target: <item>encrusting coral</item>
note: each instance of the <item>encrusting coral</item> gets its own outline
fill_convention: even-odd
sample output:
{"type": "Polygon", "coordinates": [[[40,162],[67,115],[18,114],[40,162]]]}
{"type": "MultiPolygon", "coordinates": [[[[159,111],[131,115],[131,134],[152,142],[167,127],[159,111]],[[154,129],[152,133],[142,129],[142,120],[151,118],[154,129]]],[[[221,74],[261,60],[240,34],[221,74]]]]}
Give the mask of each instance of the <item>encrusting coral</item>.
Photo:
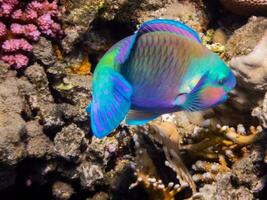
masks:
{"type": "Polygon", "coordinates": [[[267,13],[267,1],[263,0],[221,0],[221,3],[228,9],[234,13],[240,15],[248,16],[252,14],[257,15],[266,15],[267,13]]]}
{"type": "Polygon", "coordinates": [[[259,106],[253,109],[252,114],[252,116],[254,116],[258,118],[261,122],[263,127],[266,128],[267,128],[267,93],[266,93],[261,106],[259,106]]]}
{"type": "Polygon", "coordinates": [[[191,141],[188,143],[183,143],[183,139],[177,128],[177,126],[174,122],[161,120],[156,120],[143,127],[139,127],[137,132],[134,136],[135,145],[137,150],[137,156],[134,168],[137,179],[135,183],[130,186],[132,188],[139,184],[143,185],[147,190],[151,192],[154,199],[174,199],[177,194],[189,187],[190,187],[194,195],[197,191],[195,182],[196,183],[200,182],[209,183],[216,181],[219,174],[222,174],[231,171],[231,166],[244,157],[243,154],[247,152],[246,147],[265,138],[266,134],[264,130],[261,126],[256,127],[252,126],[247,130],[242,124],[239,124],[236,130],[232,127],[216,125],[217,127],[196,127],[191,139],[187,138],[186,142],[191,141]],[[170,167],[176,174],[176,179],[180,184],[172,182],[164,182],[159,171],[160,170],[151,156],[148,149],[151,144],[144,144],[148,142],[143,137],[150,138],[153,143],[155,142],[160,145],[164,153],[166,161],[164,162],[165,166],[170,167]],[[194,174],[190,173],[183,162],[179,152],[188,154],[193,159],[191,160],[198,159],[192,167],[194,174]],[[153,196],[153,191],[160,196],[160,197],[153,196]],[[142,134],[146,136],[141,136],[142,134]]]}
{"type": "Polygon", "coordinates": [[[33,48],[31,44],[33,42],[37,42],[42,34],[49,37],[54,38],[61,36],[63,32],[60,25],[56,20],[59,14],[58,9],[57,1],[50,2],[46,0],[42,1],[27,1],[27,2],[20,0],[0,0],[0,60],[1,60],[18,69],[27,65],[28,65],[29,61],[30,54],[33,48]]]}
{"type": "Polygon", "coordinates": [[[191,144],[185,144],[181,146],[181,150],[185,150],[191,155],[200,157],[208,159],[221,159],[220,155],[221,156],[225,155],[229,157],[229,159],[234,160],[236,157],[230,152],[234,150],[253,143],[262,139],[265,137],[265,132],[261,126],[256,127],[252,126],[248,129],[250,130],[244,134],[243,128],[240,128],[242,125],[236,130],[232,127],[216,125],[218,126],[215,128],[206,128],[200,129],[197,137],[198,142],[191,144]]]}
{"type": "Polygon", "coordinates": [[[153,123],[153,126],[139,127],[137,133],[133,136],[135,144],[136,152],[136,156],[135,163],[132,167],[135,171],[134,175],[136,176],[136,182],[130,185],[129,189],[132,189],[139,185],[143,186],[149,194],[150,199],[167,200],[174,200],[176,195],[190,186],[193,192],[196,192],[196,187],[191,177],[179,156],[179,148],[177,143],[172,143],[171,145],[172,149],[168,149],[163,143],[167,140],[160,137],[152,137],[156,140],[163,145],[164,152],[166,159],[165,163],[160,163],[160,160],[155,160],[155,159],[148,148],[149,144],[146,140],[150,138],[151,139],[150,134],[156,135],[165,134],[170,134],[174,132],[173,137],[174,135],[173,142],[180,137],[178,135],[174,125],[169,123],[162,123],[153,123]],[[166,170],[169,168],[164,169],[164,165],[171,168],[176,174],[176,180],[167,182],[164,180],[164,176],[167,176],[168,172],[166,170]],[[148,138],[143,138],[147,136],[141,136],[147,133],[148,138]],[[170,156],[170,152],[171,152],[175,157],[170,156]],[[163,166],[161,167],[158,166],[163,164],[163,166]]]}

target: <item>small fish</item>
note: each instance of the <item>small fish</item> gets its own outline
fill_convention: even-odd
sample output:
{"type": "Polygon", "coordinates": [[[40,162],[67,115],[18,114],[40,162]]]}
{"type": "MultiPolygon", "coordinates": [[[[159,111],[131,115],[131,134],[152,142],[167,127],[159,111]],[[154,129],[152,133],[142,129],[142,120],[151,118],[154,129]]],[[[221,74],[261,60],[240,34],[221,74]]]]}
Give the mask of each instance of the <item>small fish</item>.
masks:
{"type": "Polygon", "coordinates": [[[90,113],[92,131],[96,137],[101,138],[107,135],[120,124],[122,120],[126,117],[126,123],[130,125],[142,125],[154,119],[163,114],[185,110],[190,111],[201,111],[225,102],[227,98],[227,93],[235,87],[236,80],[233,74],[226,64],[221,60],[219,56],[209,50],[201,44],[201,40],[196,32],[188,26],[177,21],[164,19],[156,19],[143,23],[140,27],[134,34],[120,41],[110,48],[97,65],[94,73],[92,86],[93,94],[93,98],[91,104],[87,107],[86,111],[90,113]]]}

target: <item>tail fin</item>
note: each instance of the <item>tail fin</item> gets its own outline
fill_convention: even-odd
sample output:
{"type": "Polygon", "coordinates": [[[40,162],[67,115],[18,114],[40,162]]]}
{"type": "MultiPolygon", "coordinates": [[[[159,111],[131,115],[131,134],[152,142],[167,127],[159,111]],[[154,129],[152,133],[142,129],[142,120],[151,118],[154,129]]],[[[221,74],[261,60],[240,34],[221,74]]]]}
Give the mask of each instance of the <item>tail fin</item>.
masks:
{"type": "Polygon", "coordinates": [[[119,126],[120,122],[124,119],[130,108],[131,102],[132,88],[130,84],[126,81],[122,75],[110,68],[106,67],[100,69],[94,77],[93,84],[93,99],[91,105],[85,110],[90,113],[92,130],[94,135],[99,138],[102,138],[110,133],[114,129],[119,126]]]}

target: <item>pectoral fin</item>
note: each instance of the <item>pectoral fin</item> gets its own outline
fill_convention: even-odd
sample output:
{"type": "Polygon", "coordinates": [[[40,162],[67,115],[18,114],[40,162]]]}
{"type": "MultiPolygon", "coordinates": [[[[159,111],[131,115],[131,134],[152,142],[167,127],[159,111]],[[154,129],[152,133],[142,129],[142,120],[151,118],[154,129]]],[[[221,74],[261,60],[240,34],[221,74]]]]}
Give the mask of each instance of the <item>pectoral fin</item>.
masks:
{"type": "Polygon", "coordinates": [[[180,102],[181,108],[182,106],[185,110],[192,111],[196,111],[205,110],[206,108],[206,107],[203,101],[203,93],[207,87],[207,86],[210,82],[209,78],[208,77],[208,73],[203,75],[196,85],[192,90],[192,91],[187,94],[182,95],[177,97],[176,102],[180,102]]]}
{"type": "Polygon", "coordinates": [[[107,135],[114,129],[119,126],[120,123],[125,117],[130,108],[131,103],[132,89],[131,85],[126,81],[122,75],[112,69],[108,68],[104,68],[99,71],[95,80],[93,80],[93,99],[91,104],[87,107],[86,111],[90,113],[91,121],[91,125],[93,133],[96,137],[101,138],[107,135]]]}

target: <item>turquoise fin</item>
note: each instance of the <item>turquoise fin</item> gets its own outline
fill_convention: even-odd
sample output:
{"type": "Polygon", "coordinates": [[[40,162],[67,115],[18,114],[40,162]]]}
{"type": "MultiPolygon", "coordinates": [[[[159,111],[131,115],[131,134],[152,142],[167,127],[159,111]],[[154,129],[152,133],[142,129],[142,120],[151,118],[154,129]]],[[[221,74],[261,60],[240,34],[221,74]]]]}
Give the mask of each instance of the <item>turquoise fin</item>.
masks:
{"type": "Polygon", "coordinates": [[[93,82],[93,99],[91,104],[87,107],[86,111],[90,113],[92,130],[94,135],[99,138],[102,138],[109,134],[111,131],[118,127],[120,123],[125,117],[130,108],[131,103],[132,89],[131,85],[124,79],[122,75],[110,68],[106,67],[101,69],[95,76],[93,82]]]}
{"type": "Polygon", "coordinates": [[[158,117],[159,115],[160,117],[160,114],[154,113],[145,112],[141,111],[134,110],[130,110],[126,118],[126,123],[130,125],[142,125],[158,117]]]}

